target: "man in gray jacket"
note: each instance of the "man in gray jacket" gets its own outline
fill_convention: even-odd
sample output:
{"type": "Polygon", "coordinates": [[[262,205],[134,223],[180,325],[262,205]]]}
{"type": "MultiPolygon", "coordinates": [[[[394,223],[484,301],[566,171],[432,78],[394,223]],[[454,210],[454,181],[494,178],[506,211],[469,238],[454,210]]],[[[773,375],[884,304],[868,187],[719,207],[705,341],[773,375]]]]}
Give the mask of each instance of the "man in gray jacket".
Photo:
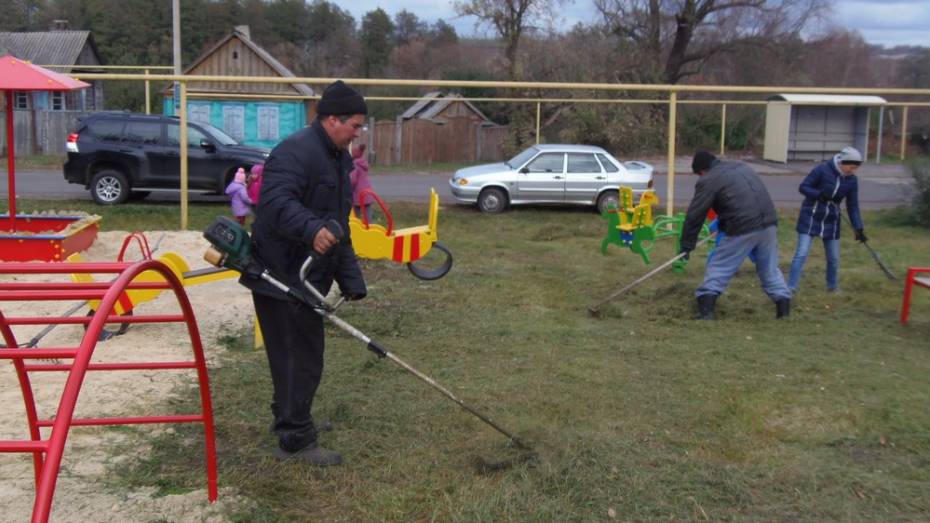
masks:
{"type": "Polygon", "coordinates": [[[762,181],[752,168],[743,162],[719,160],[709,152],[699,150],[693,158],[692,171],[701,177],[696,185],[694,196],[689,206],[681,237],[681,251],[687,253],[694,249],[698,234],[709,210],[713,208],[717,213],[719,230],[727,234],[717,247],[716,254],[706,267],[704,281],[697,290],[698,319],[714,320],[716,299],[723,292],[745,258],[751,253],[756,257],[756,268],[763,290],[776,304],[776,319],[788,316],[790,309],[790,291],[778,266],[778,247],[776,230],[777,218],[774,205],[762,181]]]}

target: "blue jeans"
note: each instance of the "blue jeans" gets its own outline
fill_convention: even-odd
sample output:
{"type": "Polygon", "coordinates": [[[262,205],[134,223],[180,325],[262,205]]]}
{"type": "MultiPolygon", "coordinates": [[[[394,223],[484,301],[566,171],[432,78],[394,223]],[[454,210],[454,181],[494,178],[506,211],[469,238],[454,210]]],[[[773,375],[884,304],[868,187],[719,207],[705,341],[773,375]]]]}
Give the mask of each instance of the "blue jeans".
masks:
{"type": "Polygon", "coordinates": [[[708,264],[703,282],[696,292],[696,296],[711,294],[717,295],[722,294],[746,257],[751,254],[755,256],[757,274],[760,280],[763,291],[774,301],[790,298],[791,293],[778,266],[778,246],[776,228],[774,225],[767,228],[738,236],[727,236],[722,239],[713,258],[708,264]]]}
{"type": "MultiPolygon", "coordinates": [[[[811,247],[814,236],[802,233],[799,233],[796,251],[791,266],[788,287],[794,291],[798,289],[799,282],[802,276],[804,264],[805,264],[811,247]]],[[[840,244],[838,239],[830,239],[824,238],[823,240],[827,262],[826,277],[827,288],[831,290],[837,288],[838,284],[838,277],[840,250],[840,244]]]]}
{"type": "MultiPolygon", "coordinates": [[[[712,260],[716,253],[716,251],[720,244],[726,236],[724,232],[713,228],[711,228],[711,232],[717,230],[717,235],[714,242],[714,248],[710,252],[706,261],[705,268],[710,264],[712,260]]],[[[749,257],[750,261],[754,263],[756,262],[755,255],[753,252],[749,252],[749,257]]]]}

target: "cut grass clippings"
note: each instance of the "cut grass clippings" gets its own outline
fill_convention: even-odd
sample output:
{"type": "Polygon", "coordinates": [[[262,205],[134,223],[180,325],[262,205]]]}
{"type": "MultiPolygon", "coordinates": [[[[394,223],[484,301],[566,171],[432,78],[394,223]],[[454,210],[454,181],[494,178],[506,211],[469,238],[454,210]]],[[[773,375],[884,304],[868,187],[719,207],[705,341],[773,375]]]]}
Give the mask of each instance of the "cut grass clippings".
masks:
{"type": "MultiPolygon", "coordinates": [[[[597,251],[607,224],[588,209],[519,208],[498,216],[483,215],[469,207],[445,205],[439,215],[439,237],[456,258],[449,275],[433,283],[416,280],[404,267],[383,261],[363,261],[370,297],[342,308],[340,315],[498,422],[534,444],[539,458],[492,471],[476,466],[477,458],[506,460],[514,455],[505,438],[387,360],[378,360],[357,341],[329,327],[326,372],[314,406],[315,418],[332,422],[334,430],[322,433],[321,443],[344,454],[345,465],[321,470],[273,460],[274,437],[268,432],[271,387],[264,352],[251,349],[250,323],[235,335],[208,341],[221,347],[220,364],[210,369],[216,413],[220,487],[235,487],[256,505],[230,518],[235,521],[591,521],[603,520],[868,521],[916,521],[930,518],[930,342],[930,292],[915,290],[910,326],[897,323],[903,282],[887,280],[866,251],[843,228],[840,296],[825,293],[823,248],[815,245],[790,318],[775,322],[773,305],[760,290],[752,265],[747,261],[718,303],[718,322],[693,322],[693,293],[701,278],[707,250],[693,254],[685,275],[665,272],[605,307],[599,319],[587,317],[586,307],[649,270],[634,253],[611,246],[607,256],[597,251]]],[[[170,434],[137,433],[154,448],[150,456],[118,466],[112,478],[120,486],[156,486],[165,494],[204,486],[201,431],[185,424],[170,434]]],[[[864,213],[871,243],[902,279],[907,266],[930,266],[930,230],[908,225],[902,210],[864,213]]],[[[113,208],[90,207],[108,228],[162,229],[176,225],[177,207],[135,204],[113,208]]],[[[782,213],[780,236],[782,268],[786,271],[795,243],[795,210],[782,213]]],[[[396,204],[391,206],[398,227],[426,223],[424,205],[396,204]]],[[[226,206],[191,206],[191,228],[202,228],[226,206]]],[[[672,241],[664,241],[653,250],[653,267],[673,254],[672,241]]]]}

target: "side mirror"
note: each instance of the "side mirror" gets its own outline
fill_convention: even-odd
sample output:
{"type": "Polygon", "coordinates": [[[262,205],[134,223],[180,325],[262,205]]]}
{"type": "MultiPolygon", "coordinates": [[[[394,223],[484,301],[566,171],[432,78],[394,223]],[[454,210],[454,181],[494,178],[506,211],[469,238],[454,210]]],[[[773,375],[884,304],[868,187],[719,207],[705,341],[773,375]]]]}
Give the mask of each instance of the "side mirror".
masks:
{"type": "Polygon", "coordinates": [[[525,166],[518,171],[522,174],[526,174],[530,172],[528,167],[525,166]]]}
{"type": "Polygon", "coordinates": [[[208,150],[206,151],[211,152],[215,151],[215,145],[211,142],[203,138],[200,142],[200,147],[203,149],[208,150]]]}

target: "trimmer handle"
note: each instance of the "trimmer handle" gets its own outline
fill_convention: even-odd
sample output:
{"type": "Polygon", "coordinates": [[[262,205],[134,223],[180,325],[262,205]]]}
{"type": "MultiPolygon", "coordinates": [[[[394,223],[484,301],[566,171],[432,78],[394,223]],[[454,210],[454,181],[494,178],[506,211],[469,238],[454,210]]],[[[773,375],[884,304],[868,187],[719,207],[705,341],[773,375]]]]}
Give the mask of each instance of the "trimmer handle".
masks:
{"type": "MultiPolygon", "coordinates": [[[[313,249],[300,268],[299,278],[308,289],[322,302],[323,298],[321,294],[308,282],[306,278],[315,260],[325,257],[330,253],[322,254],[313,249]]],[[[335,237],[338,243],[343,240],[345,233],[340,223],[334,219],[330,219],[323,225],[335,237]]]]}

